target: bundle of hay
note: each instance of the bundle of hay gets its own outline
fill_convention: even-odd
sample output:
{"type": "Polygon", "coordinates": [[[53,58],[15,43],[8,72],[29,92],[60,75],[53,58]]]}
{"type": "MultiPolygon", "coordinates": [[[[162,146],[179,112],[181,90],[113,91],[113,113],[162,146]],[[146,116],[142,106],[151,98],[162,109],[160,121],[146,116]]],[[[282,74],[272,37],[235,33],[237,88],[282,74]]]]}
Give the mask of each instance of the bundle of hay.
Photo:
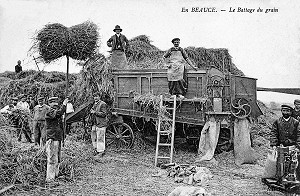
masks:
{"type": "MultiPolygon", "coordinates": [[[[148,36],[144,35],[139,36],[135,37],[129,41],[129,47],[126,54],[130,68],[136,69],[147,68],[164,68],[164,63],[162,58],[164,53],[167,52],[159,49],[155,46],[151,44],[151,41],[148,36]]],[[[244,75],[242,71],[237,68],[232,62],[231,58],[232,58],[229,54],[228,49],[209,49],[198,47],[199,48],[193,47],[187,47],[185,49],[188,55],[191,60],[198,68],[205,69],[210,66],[213,65],[218,69],[222,71],[226,70],[235,75],[244,75]]]]}
{"type": "Polygon", "coordinates": [[[162,56],[164,53],[164,51],[159,50],[157,47],[151,44],[152,41],[150,40],[148,36],[144,35],[140,35],[129,40],[129,46],[130,46],[126,52],[126,55],[131,69],[132,68],[162,68],[163,64],[163,61],[162,56]]]}
{"type": "Polygon", "coordinates": [[[84,103],[93,96],[99,96],[102,98],[106,96],[110,100],[108,104],[111,105],[114,99],[114,90],[112,81],[113,77],[111,72],[109,63],[101,53],[92,57],[84,64],[82,69],[74,86],[71,96],[75,98],[74,101],[76,105],[80,105],[80,103],[84,103]]]}
{"type": "Polygon", "coordinates": [[[38,52],[40,56],[39,55],[38,59],[46,63],[52,62],[65,55],[77,60],[85,60],[94,54],[98,46],[97,44],[99,36],[97,29],[98,29],[97,25],[89,21],[84,22],[84,23],[77,25],[68,28],[63,25],[58,23],[48,24],[42,29],[38,32],[34,39],[34,43],[31,49],[33,52],[38,52]]]}

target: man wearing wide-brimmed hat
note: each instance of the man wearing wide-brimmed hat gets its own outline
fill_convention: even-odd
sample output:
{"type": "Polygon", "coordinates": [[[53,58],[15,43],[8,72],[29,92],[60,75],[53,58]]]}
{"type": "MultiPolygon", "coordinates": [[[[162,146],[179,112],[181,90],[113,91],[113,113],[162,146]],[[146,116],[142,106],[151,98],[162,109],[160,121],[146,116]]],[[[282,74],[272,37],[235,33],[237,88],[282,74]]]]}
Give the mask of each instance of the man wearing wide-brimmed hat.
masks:
{"type": "Polygon", "coordinates": [[[171,95],[175,95],[183,99],[187,91],[188,85],[187,77],[186,73],[185,64],[187,63],[195,70],[197,70],[190,60],[189,59],[187,54],[183,48],[179,47],[180,42],[180,38],[175,38],[171,40],[174,46],[174,47],[170,48],[163,56],[164,59],[168,67],[168,73],[167,71],[168,78],[168,82],[169,92],[171,95]]]}
{"type": "Polygon", "coordinates": [[[293,117],[299,121],[300,121],[300,99],[295,99],[294,102],[294,106],[295,106],[292,113],[292,117],[293,117]]]}
{"type": "MultiPolygon", "coordinates": [[[[295,164],[292,162],[287,163],[285,159],[285,155],[295,153],[300,147],[300,128],[299,121],[292,117],[292,112],[293,108],[288,105],[282,105],[281,108],[282,116],[274,122],[270,134],[270,146],[278,152],[277,165],[277,172],[276,177],[282,180],[289,180],[285,179],[287,172],[291,172],[291,170],[296,168],[289,168],[289,170],[284,169],[283,165],[288,165],[295,164]]],[[[298,174],[298,180],[300,180],[300,176],[298,174]]],[[[297,158],[294,162],[298,162],[297,158]]]]}
{"type": "Polygon", "coordinates": [[[33,120],[33,127],[35,144],[37,145],[44,146],[46,142],[46,126],[45,117],[46,113],[49,108],[49,106],[44,103],[44,97],[39,97],[38,100],[38,104],[34,107],[33,112],[34,115],[33,120]]]}
{"type": "Polygon", "coordinates": [[[62,106],[58,106],[58,97],[51,97],[48,101],[50,107],[47,111],[45,115],[46,125],[46,144],[47,162],[47,166],[46,181],[52,181],[58,175],[59,169],[59,165],[61,154],[61,142],[63,138],[63,132],[61,124],[62,122],[62,115],[64,114],[68,100],[68,98],[66,98],[63,102],[62,106]]]}
{"type": "Polygon", "coordinates": [[[125,52],[128,47],[128,40],[125,35],[121,34],[122,30],[119,25],[116,25],[113,31],[115,32],[115,36],[114,34],[107,42],[107,46],[110,47],[111,47],[111,60],[112,68],[115,69],[126,69],[127,67],[127,61],[126,57],[125,52]]]}
{"type": "Polygon", "coordinates": [[[95,96],[94,99],[95,102],[91,110],[92,119],[92,129],[91,134],[92,144],[96,152],[96,156],[103,156],[105,152],[105,135],[106,129],[108,122],[108,111],[106,102],[107,102],[106,98],[104,95],[102,99],[98,96],[95,96]]]}

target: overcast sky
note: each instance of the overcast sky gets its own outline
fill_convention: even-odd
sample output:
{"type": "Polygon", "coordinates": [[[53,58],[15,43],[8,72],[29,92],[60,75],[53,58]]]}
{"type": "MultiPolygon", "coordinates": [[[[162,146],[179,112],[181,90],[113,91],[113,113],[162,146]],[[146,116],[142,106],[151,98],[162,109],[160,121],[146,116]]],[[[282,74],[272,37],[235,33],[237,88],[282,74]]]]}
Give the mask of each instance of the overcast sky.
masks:
{"type": "MultiPolygon", "coordinates": [[[[120,25],[124,33],[129,39],[142,34],[148,35],[155,45],[164,51],[172,46],[171,39],[175,37],[181,37],[181,47],[192,46],[210,48],[228,48],[235,64],[248,76],[258,79],[257,84],[261,87],[300,87],[300,0],[236,0],[232,1],[228,0],[148,0],[43,0],[0,0],[0,73],[8,70],[13,71],[18,59],[22,61],[23,69],[37,69],[33,59],[26,54],[32,44],[32,38],[36,30],[41,29],[45,24],[57,22],[68,27],[90,20],[98,25],[102,43],[100,51],[105,54],[109,49],[105,43],[113,33],[113,29],[116,24],[120,25]],[[211,13],[197,13],[191,12],[192,7],[215,7],[217,12],[211,13]],[[238,7],[243,8],[256,9],[253,13],[237,11],[238,7]],[[278,12],[265,13],[266,9],[277,8],[278,12]],[[190,12],[181,12],[182,7],[188,8],[190,12]],[[230,7],[235,8],[236,12],[229,12],[230,7]],[[260,13],[256,11],[259,7],[264,11],[260,13]]],[[[258,92],[258,98],[263,101],[278,101],[291,102],[299,96],[287,95],[276,93],[269,93],[258,92]]],[[[38,64],[47,71],[65,71],[66,67],[65,58],[54,64],[46,65],[38,64]]],[[[71,62],[70,72],[79,72],[80,67],[76,66],[76,61],[71,62]]]]}

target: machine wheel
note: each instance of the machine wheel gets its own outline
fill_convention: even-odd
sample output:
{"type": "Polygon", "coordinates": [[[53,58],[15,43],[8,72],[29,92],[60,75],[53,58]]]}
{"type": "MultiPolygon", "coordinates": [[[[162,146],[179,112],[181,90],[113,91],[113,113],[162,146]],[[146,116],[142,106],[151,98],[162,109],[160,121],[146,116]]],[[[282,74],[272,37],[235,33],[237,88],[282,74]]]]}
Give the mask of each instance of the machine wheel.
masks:
{"type": "Polygon", "coordinates": [[[121,148],[127,149],[125,148],[131,148],[134,142],[134,134],[131,128],[128,124],[119,122],[118,122],[110,124],[107,128],[106,135],[106,145],[107,147],[115,145],[115,146],[120,149],[121,148]]]}
{"type": "Polygon", "coordinates": [[[216,149],[216,152],[217,154],[222,153],[222,152],[231,150],[232,146],[232,138],[233,136],[230,129],[224,128],[223,127],[220,131],[219,137],[216,149]]]}
{"type": "Polygon", "coordinates": [[[231,111],[232,115],[236,117],[237,118],[241,119],[245,118],[249,116],[251,112],[251,107],[247,99],[243,98],[237,98],[233,100],[231,104],[231,111]]]}

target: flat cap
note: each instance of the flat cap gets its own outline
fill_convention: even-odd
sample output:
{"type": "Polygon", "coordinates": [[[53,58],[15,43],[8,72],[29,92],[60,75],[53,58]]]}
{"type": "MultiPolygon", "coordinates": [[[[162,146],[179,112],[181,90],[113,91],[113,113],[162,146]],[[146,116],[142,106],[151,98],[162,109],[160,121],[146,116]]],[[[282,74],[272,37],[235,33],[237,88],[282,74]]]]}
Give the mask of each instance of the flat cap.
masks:
{"type": "Polygon", "coordinates": [[[18,101],[18,98],[17,97],[13,97],[12,100],[14,100],[18,101]]]}
{"type": "Polygon", "coordinates": [[[180,39],[178,38],[174,38],[174,40],[173,38],[171,42],[174,43],[176,41],[180,41],[180,39]]]}
{"type": "Polygon", "coordinates": [[[44,100],[44,97],[38,97],[38,100],[44,100]]]}
{"type": "Polygon", "coordinates": [[[58,102],[58,97],[50,97],[48,100],[49,103],[58,102]]]}
{"type": "Polygon", "coordinates": [[[300,100],[299,99],[295,99],[294,102],[294,104],[300,104],[300,100]]]}
{"type": "Polygon", "coordinates": [[[281,104],[281,109],[286,109],[293,110],[293,108],[291,106],[284,104],[282,106],[281,104]]]}

